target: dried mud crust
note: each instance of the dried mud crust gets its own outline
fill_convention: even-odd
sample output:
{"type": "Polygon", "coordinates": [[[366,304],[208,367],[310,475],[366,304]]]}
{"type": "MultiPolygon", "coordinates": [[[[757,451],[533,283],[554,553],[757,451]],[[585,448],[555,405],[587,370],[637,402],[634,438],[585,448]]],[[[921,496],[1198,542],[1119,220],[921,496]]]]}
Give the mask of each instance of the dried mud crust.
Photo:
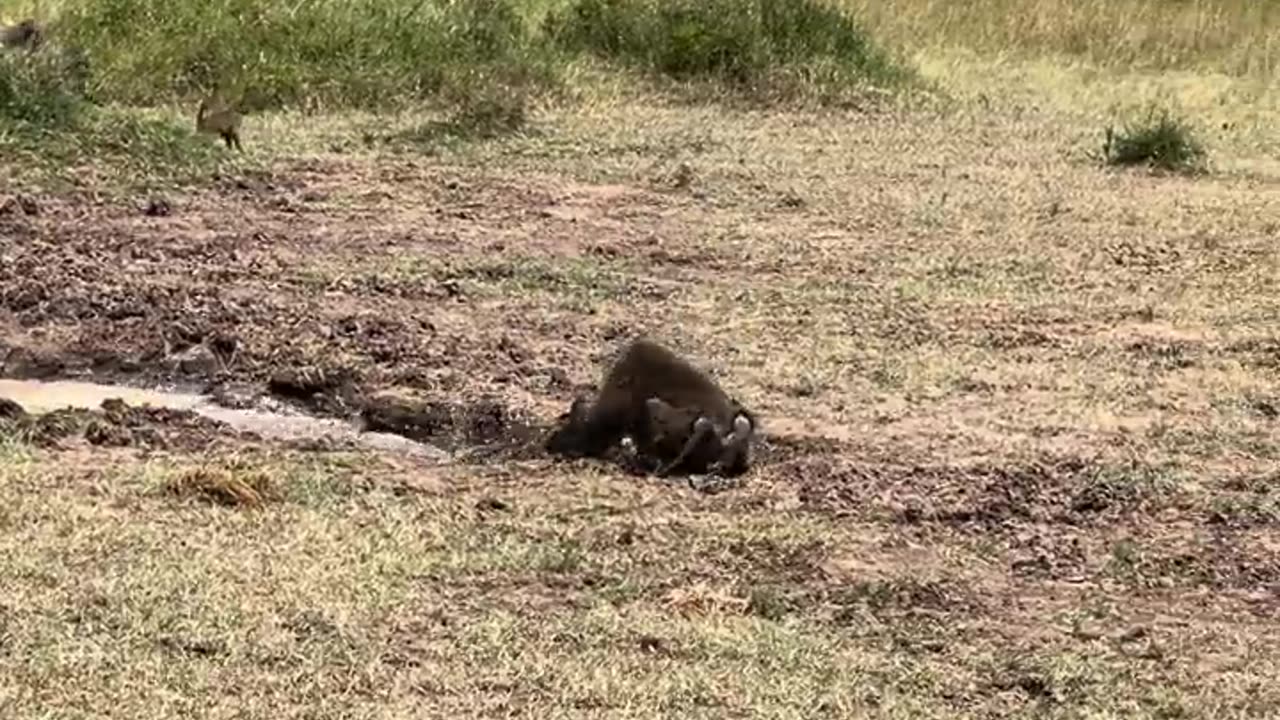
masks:
{"type": "Polygon", "coordinates": [[[198,450],[210,447],[222,442],[232,442],[243,436],[224,424],[201,416],[190,411],[145,406],[135,407],[118,400],[105,400],[99,409],[93,410],[67,408],[37,415],[29,415],[16,403],[9,401],[0,402],[0,437],[7,436],[25,439],[41,447],[60,449],[81,442],[100,447],[136,447],[153,449],[198,450]]]}
{"type": "Polygon", "coordinates": [[[813,510],[907,524],[939,523],[985,531],[997,530],[1011,522],[1025,522],[1082,525],[1129,515],[1148,514],[1179,503],[1178,491],[1145,466],[1117,466],[1077,457],[1048,457],[1006,464],[924,465],[855,462],[810,456],[787,462],[778,472],[797,480],[802,505],[813,510]]]}
{"type": "MultiPolygon", "coordinates": [[[[537,362],[537,354],[518,330],[530,322],[516,307],[481,310],[446,277],[429,275],[400,279],[375,273],[349,281],[342,271],[348,260],[367,259],[371,241],[364,217],[296,216],[259,201],[273,192],[249,188],[229,198],[215,191],[182,200],[171,216],[147,217],[128,205],[103,206],[65,198],[44,200],[40,216],[7,218],[6,232],[0,233],[0,371],[6,377],[45,378],[87,372],[106,377],[267,382],[282,395],[319,405],[313,409],[337,415],[348,410],[353,394],[390,384],[435,388],[517,385],[529,379],[552,383],[563,380],[563,371],[537,362]],[[303,262],[321,255],[331,264],[332,276],[319,276],[303,262]]],[[[424,254],[444,260],[450,253],[424,254]]]]}

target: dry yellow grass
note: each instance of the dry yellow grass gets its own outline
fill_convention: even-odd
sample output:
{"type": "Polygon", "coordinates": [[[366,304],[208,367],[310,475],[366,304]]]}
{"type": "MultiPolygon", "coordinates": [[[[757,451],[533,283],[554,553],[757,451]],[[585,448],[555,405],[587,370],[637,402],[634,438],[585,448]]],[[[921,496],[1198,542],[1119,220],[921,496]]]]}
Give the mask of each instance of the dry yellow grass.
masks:
{"type": "Polygon", "coordinates": [[[1280,3],[1267,0],[1021,0],[833,0],[856,14],[877,39],[913,51],[930,48],[966,48],[989,55],[1017,55],[1036,58],[1051,55],[1084,59],[1100,65],[1130,69],[1191,69],[1271,80],[1280,64],[1280,3]]]}

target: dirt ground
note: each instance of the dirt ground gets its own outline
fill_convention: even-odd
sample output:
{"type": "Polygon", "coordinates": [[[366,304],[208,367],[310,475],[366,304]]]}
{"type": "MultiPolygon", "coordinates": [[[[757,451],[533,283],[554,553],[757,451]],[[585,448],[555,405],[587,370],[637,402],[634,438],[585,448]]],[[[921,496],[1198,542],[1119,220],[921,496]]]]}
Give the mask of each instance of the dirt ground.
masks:
{"type": "Polygon", "coordinates": [[[275,717],[883,716],[888,717],[1269,717],[1280,703],[1278,425],[1280,176],[1229,166],[1201,178],[1104,169],[1086,155],[1098,129],[1031,107],[806,115],[654,106],[558,110],[527,136],[443,154],[360,151],[332,143],[162,197],[39,192],[0,215],[0,355],[3,377],[91,377],[207,388],[242,398],[270,394],[331,416],[410,399],[444,418],[418,428],[422,439],[507,450],[443,466],[394,455],[263,442],[178,414],[109,409],[12,437],[0,453],[0,707],[6,716],[275,717]],[[644,331],[700,361],[761,416],[766,437],[744,486],[709,495],[590,462],[557,463],[536,451],[537,433],[598,379],[603,357],[644,331]],[[187,490],[209,484],[253,488],[241,495],[187,490]]]}

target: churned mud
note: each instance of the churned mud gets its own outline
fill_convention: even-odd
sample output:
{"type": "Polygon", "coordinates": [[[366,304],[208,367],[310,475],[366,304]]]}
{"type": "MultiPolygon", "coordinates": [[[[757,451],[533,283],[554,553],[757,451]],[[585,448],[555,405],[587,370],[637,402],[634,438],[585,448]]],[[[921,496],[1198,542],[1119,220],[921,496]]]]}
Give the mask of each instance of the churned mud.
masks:
{"type": "Polygon", "coordinates": [[[466,181],[416,168],[414,178],[354,207],[330,203],[336,168],[303,167],[230,182],[156,205],[88,203],[74,196],[27,198],[40,212],[4,214],[0,275],[0,394],[33,409],[94,409],[105,399],[187,412],[269,439],[330,436],[382,448],[428,446],[447,453],[473,448],[486,457],[536,457],[541,437],[574,395],[596,379],[604,354],[642,328],[625,328],[621,318],[566,313],[558,301],[528,313],[520,292],[577,295],[576,279],[547,264],[600,253],[600,230],[608,229],[620,243],[606,257],[637,249],[661,261],[672,251],[651,252],[619,217],[658,219],[672,202],[661,193],[623,186],[566,185],[549,192],[512,179],[479,177],[466,181]],[[420,208],[399,203],[409,191],[426,193],[420,208]],[[486,241],[467,244],[483,226],[496,230],[486,241]],[[185,388],[181,393],[137,388],[185,388]],[[396,443],[393,434],[416,444],[396,443]]]}

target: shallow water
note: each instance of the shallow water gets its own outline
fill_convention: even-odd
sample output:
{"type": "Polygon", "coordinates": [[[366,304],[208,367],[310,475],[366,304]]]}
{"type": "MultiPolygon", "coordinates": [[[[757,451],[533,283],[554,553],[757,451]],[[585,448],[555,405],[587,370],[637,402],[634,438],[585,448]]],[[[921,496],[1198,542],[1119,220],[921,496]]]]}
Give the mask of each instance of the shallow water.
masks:
{"type": "Polygon", "coordinates": [[[18,402],[28,413],[39,414],[70,407],[80,409],[98,409],[104,400],[117,398],[132,406],[147,405],[194,412],[202,416],[225,423],[236,430],[252,432],[266,439],[289,440],[330,438],[341,441],[346,440],[366,448],[400,452],[429,457],[441,461],[447,460],[450,455],[441,449],[390,433],[364,432],[356,424],[343,420],[314,417],[299,413],[278,412],[258,409],[233,409],[217,405],[205,396],[194,393],[61,380],[48,381],[0,379],[0,397],[18,402]]]}

